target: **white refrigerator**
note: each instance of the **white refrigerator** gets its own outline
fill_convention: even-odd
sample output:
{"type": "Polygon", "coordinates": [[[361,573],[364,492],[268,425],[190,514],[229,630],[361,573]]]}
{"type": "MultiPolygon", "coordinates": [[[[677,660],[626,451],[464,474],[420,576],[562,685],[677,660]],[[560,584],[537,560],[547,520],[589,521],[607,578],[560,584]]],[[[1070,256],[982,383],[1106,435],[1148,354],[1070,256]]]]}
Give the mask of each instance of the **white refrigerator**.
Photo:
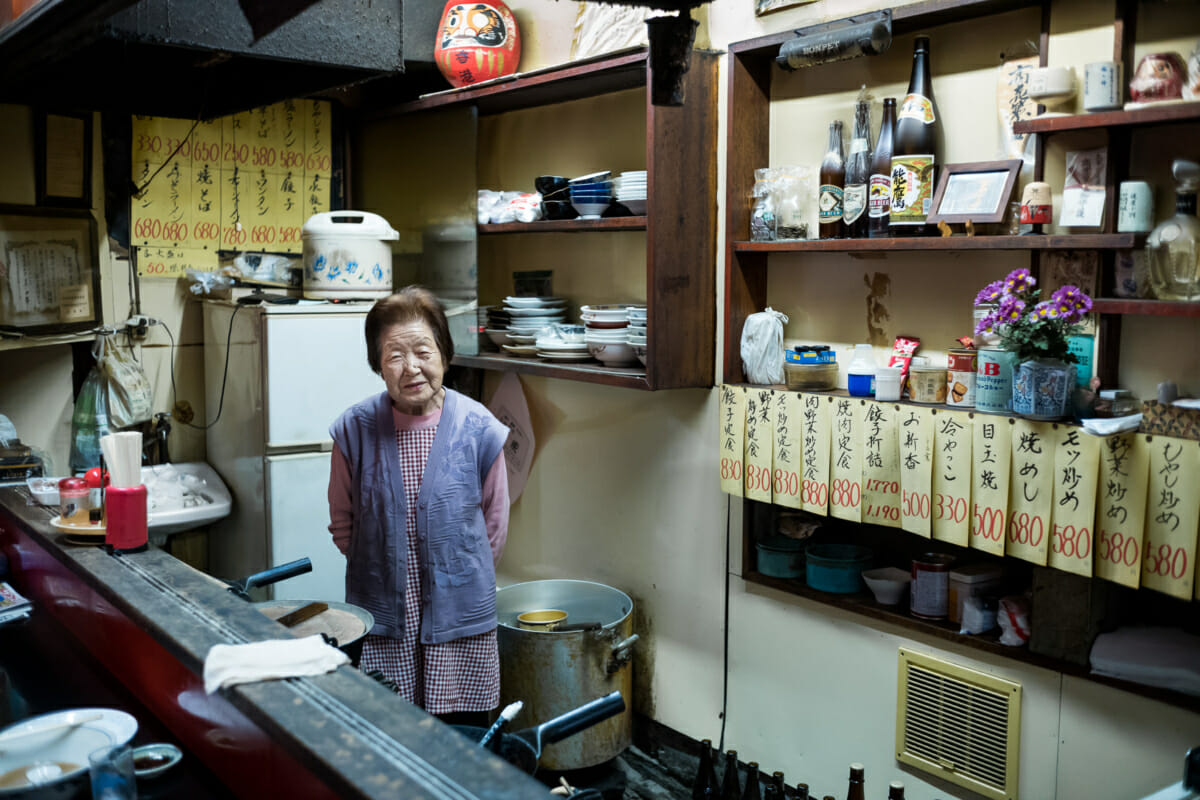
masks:
{"type": "Polygon", "coordinates": [[[333,444],[328,432],[331,423],[351,404],[384,390],[383,381],[368,367],[363,330],[369,303],[349,304],[245,305],[207,300],[203,304],[206,419],[195,424],[213,423],[206,433],[207,459],[232,491],[232,514],[211,528],[208,548],[210,573],[224,579],[240,579],[258,571],[304,557],[312,560],[313,572],[277,583],[267,594],[273,598],[344,601],[345,559],[333,544],[328,528],[327,490],[333,444]]]}

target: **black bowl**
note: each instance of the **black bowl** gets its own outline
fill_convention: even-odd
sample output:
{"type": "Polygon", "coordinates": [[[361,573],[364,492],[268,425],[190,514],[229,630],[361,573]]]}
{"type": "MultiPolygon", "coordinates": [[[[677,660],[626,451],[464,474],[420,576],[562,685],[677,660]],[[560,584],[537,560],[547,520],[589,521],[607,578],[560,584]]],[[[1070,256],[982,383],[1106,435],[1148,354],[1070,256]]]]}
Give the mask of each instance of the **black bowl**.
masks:
{"type": "Polygon", "coordinates": [[[569,200],[543,200],[542,205],[544,218],[548,220],[562,220],[573,219],[579,216],[569,200]]]}
{"type": "Polygon", "coordinates": [[[534,182],[536,190],[543,195],[549,195],[558,192],[565,192],[568,186],[568,178],[560,176],[538,176],[534,182]]]}

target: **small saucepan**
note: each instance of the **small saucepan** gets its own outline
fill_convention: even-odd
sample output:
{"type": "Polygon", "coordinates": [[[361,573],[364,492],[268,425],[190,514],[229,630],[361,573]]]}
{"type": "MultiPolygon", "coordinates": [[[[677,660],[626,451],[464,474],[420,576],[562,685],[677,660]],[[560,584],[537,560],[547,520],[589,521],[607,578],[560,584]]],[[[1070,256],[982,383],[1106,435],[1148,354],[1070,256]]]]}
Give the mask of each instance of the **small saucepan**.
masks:
{"type": "Polygon", "coordinates": [[[357,667],[366,634],[374,627],[374,618],[367,610],[350,604],[331,601],[285,600],[254,602],[256,609],[270,618],[288,624],[283,618],[292,613],[310,606],[324,606],[320,611],[288,627],[292,632],[301,637],[319,634],[350,657],[352,664],[357,667]]]}
{"type": "MultiPolygon", "coordinates": [[[[614,691],[535,727],[511,733],[499,734],[489,747],[508,762],[530,774],[536,771],[542,748],[546,745],[555,743],[625,711],[625,703],[620,691],[614,691]]],[[[475,726],[453,725],[454,729],[477,743],[489,729],[475,726]]]]}

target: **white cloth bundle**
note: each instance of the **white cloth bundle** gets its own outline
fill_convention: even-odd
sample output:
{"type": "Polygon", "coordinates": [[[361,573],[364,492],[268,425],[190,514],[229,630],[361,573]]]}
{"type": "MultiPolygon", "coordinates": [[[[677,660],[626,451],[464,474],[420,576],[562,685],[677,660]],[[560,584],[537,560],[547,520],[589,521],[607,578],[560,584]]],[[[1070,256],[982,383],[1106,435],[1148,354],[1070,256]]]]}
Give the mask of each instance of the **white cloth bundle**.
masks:
{"type": "Polygon", "coordinates": [[[749,315],[744,324],[741,340],[741,355],[746,379],[753,384],[780,384],[784,382],[783,324],[789,320],[787,316],[768,307],[765,311],[749,315]]]}
{"type": "Polygon", "coordinates": [[[328,645],[318,634],[300,639],[270,640],[240,645],[216,645],[211,648],[205,660],[203,677],[206,692],[211,694],[223,687],[265,680],[318,675],[329,672],[350,661],[346,654],[328,645]]]}

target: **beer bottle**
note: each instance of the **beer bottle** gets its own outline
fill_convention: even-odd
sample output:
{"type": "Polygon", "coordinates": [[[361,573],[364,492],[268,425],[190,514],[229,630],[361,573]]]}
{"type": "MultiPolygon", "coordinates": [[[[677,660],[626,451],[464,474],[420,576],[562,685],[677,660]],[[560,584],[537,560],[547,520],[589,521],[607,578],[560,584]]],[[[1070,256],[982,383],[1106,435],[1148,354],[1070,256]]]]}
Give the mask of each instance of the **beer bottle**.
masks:
{"type": "Polygon", "coordinates": [[[864,98],[856,101],[854,129],[845,169],[845,185],[843,195],[843,215],[845,234],[848,238],[868,238],[868,187],[871,168],[870,117],[869,104],[864,98]]]}
{"type": "Polygon", "coordinates": [[[930,213],[936,178],[936,164],[939,145],[939,121],[933,96],[929,62],[930,45],[928,36],[917,36],[914,42],[913,68],[907,93],[898,110],[894,132],[892,166],[892,201],[890,211],[890,231],[892,236],[918,236],[927,234],[926,216],[930,213]]]}
{"type": "Polygon", "coordinates": [[[798,783],[795,788],[794,796],[795,800],[809,800],[809,786],[804,783],[798,783]]]}
{"type": "Polygon", "coordinates": [[[843,156],[842,133],[842,121],[832,121],[829,128],[828,148],[820,168],[819,223],[819,239],[832,239],[841,238],[844,234],[843,211],[843,194],[845,178],[845,166],[843,156]]]}
{"type": "Polygon", "coordinates": [[[722,800],[740,800],[741,790],[738,774],[738,760],[736,750],[727,750],[725,756],[725,769],[723,779],[721,795],[722,800]]]}
{"type": "Polygon", "coordinates": [[[846,800],[865,800],[864,773],[864,766],[860,763],[855,762],[850,765],[849,783],[846,800]]]}
{"type": "Polygon", "coordinates": [[[889,786],[888,800],[904,800],[904,786],[902,782],[898,781],[892,781],[889,786]]]}
{"type": "Polygon", "coordinates": [[[759,784],[760,779],[759,774],[759,763],[753,761],[748,763],[747,772],[747,778],[742,798],[742,800],[761,800],[761,796],[759,784]]]}
{"type": "Polygon", "coordinates": [[[699,767],[693,782],[691,796],[692,800],[716,800],[719,796],[719,789],[715,773],[712,754],[712,743],[710,739],[704,739],[701,743],[701,750],[699,767]]]}
{"type": "Polygon", "coordinates": [[[891,182],[891,164],[893,149],[893,132],[895,124],[895,98],[884,98],[883,103],[883,111],[879,135],[872,155],[868,205],[869,238],[887,238],[889,234],[889,224],[892,187],[891,182]]]}

